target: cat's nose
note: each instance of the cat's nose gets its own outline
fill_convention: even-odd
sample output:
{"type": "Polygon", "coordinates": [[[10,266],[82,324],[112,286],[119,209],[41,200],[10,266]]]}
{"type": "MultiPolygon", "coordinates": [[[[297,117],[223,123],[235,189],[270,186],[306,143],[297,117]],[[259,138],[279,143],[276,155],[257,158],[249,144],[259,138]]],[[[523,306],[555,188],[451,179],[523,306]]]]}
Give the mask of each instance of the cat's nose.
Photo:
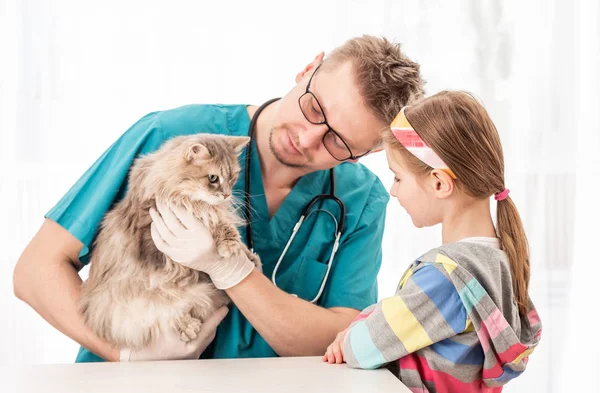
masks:
{"type": "Polygon", "coordinates": [[[232,194],[224,193],[223,195],[224,199],[230,198],[228,197],[232,194]]]}

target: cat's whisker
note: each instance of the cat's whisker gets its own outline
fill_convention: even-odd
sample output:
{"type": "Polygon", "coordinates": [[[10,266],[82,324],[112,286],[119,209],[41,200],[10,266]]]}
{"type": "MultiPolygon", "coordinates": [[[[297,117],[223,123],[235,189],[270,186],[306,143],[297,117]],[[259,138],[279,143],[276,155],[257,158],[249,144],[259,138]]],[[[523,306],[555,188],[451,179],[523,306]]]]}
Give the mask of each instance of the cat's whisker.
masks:
{"type": "MultiPolygon", "coordinates": [[[[253,207],[251,203],[249,205],[245,200],[241,200],[237,198],[232,196],[231,199],[231,205],[235,212],[238,214],[240,209],[244,208],[248,205],[251,214],[258,214],[258,211],[253,207]]],[[[246,211],[244,209],[243,214],[245,215],[246,211]]]]}
{"type": "Polygon", "coordinates": [[[235,198],[235,200],[245,204],[249,202],[251,206],[252,204],[252,199],[260,196],[264,196],[266,194],[249,194],[244,191],[234,191],[231,198],[235,198]]]}
{"type": "Polygon", "coordinates": [[[264,196],[266,195],[265,193],[257,194],[252,194],[248,193],[244,190],[234,190],[232,194],[235,196],[237,195],[248,196],[251,198],[260,196],[264,196]]]}

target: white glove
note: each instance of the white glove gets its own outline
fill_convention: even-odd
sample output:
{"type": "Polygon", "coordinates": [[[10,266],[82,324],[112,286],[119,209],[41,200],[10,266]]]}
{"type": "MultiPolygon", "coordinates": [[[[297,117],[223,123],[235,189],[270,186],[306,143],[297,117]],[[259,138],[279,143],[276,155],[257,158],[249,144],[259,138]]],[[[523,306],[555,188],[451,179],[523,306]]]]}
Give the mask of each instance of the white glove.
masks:
{"type": "Polygon", "coordinates": [[[198,359],[215,337],[217,327],[229,312],[228,307],[224,306],[219,309],[203,323],[196,339],[188,342],[181,341],[179,333],[172,329],[160,336],[150,345],[138,350],[134,350],[127,348],[120,349],[120,362],[139,361],[168,360],[198,359]]]}
{"type": "Polygon", "coordinates": [[[170,207],[157,203],[158,212],[150,208],[150,214],[152,219],[151,230],[152,239],[158,250],[162,252],[172,260],[190,268],[204,272],[208,274],[218,289],[227,289],[236,285],[249,275],[255,267],[254,263],[241,253],[231,258],[222,258],[217,252],[214,240],[208,228],[189,211],[176,207],[170,207]]]}

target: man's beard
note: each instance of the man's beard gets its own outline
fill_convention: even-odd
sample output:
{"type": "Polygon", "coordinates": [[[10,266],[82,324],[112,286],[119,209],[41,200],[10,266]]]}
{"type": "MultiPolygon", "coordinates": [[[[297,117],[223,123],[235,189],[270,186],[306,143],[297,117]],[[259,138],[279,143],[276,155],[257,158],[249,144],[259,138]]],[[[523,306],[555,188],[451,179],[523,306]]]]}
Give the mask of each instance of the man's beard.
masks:
{"type": "Polygon", "coordinates": [[[296,164],[288,162],[274,149],[273,142],[274,129],[271,129],[271,131],[269,137],[269,146],[270,150],[276,159],[283,165],[292,168],[303,168],[306,166],[303,164],[296,164]]]}

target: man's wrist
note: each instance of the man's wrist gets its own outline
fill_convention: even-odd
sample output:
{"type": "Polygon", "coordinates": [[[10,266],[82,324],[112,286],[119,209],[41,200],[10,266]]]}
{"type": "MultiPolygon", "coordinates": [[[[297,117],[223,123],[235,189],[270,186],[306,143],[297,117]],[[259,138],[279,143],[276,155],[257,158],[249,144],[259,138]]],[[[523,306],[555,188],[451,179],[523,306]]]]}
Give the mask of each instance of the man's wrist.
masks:
{"type": "Polygon", "coordinates": [[[252,273],[256,265],[245,256],[240,256],[236,258],[228,261],[229,265],[227,269],[224,269],[217,274],[210,275],[215,287],[222,290],[227,290],[237,285],[252,273]]]}
{"type": "MultiPolygon", "coordinates": [[[[112,345],[109,345],[107,350],[105,350],[102,354],[98,354],[107,361],[112,362],[120,362],[123,355],[121,349],[112,345]]],[[[127,356],[129,356],[129,353],[127,353],[127,356]]]]}
{"type": "MultiPolygon", "coordinates": [[[[130,360],[131,350],[128,348],[122,348],[124,349],[117,350],[117,358],[119,362],[129,362],[130,360]]],[[[114,354],[111,354],[111,356],[114,356],[114,354]]]]}

